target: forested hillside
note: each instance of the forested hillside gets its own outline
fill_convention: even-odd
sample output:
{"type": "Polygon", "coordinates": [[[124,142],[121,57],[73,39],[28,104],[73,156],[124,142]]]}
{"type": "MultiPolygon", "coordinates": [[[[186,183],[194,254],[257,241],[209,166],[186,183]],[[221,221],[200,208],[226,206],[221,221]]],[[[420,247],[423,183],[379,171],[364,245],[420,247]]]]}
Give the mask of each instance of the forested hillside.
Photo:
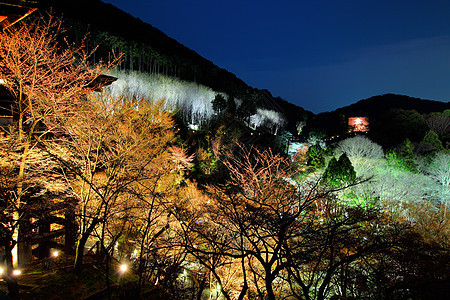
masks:
{"type": "MultiPolygon", "coordinates": [[[[223,92],[205,84],[168,76],[174,65],[143,62],[126,51],[127,61],[94,50],[92,41],[83,45],[82,31],[64,31],[60,20],[51,15],[33,16],[13,26],[5,27],[0,36],[1,105],[7,118],[0,126],[0,257],[0,298],[23,299],[262,299],[330,300],[335,299],[447,299],[450,292],[450,226],[449,215],[450,191],[450,110],[419,110],[419,106],[390,106],[371,116],[370,131],[347,131],[333,139],[328,129],[340,131],[339,124],[347,122],[345,114],[337,113],[325,127],[310,121],[310,114],[280,99],[274,99],[268,90],[246,90],[240,95],[223,92]],[[292,126],[296,137],[283,126],[292,126]],[[100,63],[99,57],[110,58],[100,63]],[[76,43],[65,43],[65,38],[76,43]]],[[[84,11],[95,16],[95,6],[104,7],[100,1],[92,1],[93,7],[84,11]]],[[[112,38],[111,33],[92,28],[99,37],[112,38]]],[[[120,40],[118,47],[129,47],[120,40]]],[[[370,107],[372,100],[361,103],[370,107]]]]}
{"type": "MultiPolygon", "coordinates": [[[[419,143],[429,129],[427,120],[438,114],[450,109],[450,103],[415,98],[403,95],[387,94],[364,99],[348,106],[337,109],[331,112],[326,112],[318,114],[308,123],[310,130],[321,132],[329,137],[334,136],[345,136],[349,131],[348,118],[353,117],[367,117],[370,122],[368,135],[386,148],[396,146],[399,142],[408,138],[414,142],[419,143]]],[[[444,144],[449,141],[447,137],[442,137],[445,139],[444,144]]]]}
{"type": "MultiPolygon", "coordinates": [[[[80,41],[86,31],[90,31],[88,43],[91,47],[100,46],[93,59],[108,58],[112,49],[116,53],[125,53],[122,62],[119,66],[119,70],[137,71],[142,73],[157,74],[178,78],[184,81],[197,83],[205,86],[218,93],[224,93],[231,97],[245,102],[252,101],[259,105],[261,91],[249,86],[235,75],[215,65],[210,61],[202,57],[192,50],[179,43],[152,26],[114,7],[99,0],[66,1],[40,0],[39,4],[42,11],[52,9],[55,13],[64,15],[65,22],[70,28],[72,39],[76,42],[80,41]]],[[[290,132],[295,132],[295,123],[299,120],[305,120],[313,114],[282,99],[275,98],[269,93],[270,100],[277,109],[274,110],[283,115],[283,119],[287,120],[285,126],[290,132]]]]}

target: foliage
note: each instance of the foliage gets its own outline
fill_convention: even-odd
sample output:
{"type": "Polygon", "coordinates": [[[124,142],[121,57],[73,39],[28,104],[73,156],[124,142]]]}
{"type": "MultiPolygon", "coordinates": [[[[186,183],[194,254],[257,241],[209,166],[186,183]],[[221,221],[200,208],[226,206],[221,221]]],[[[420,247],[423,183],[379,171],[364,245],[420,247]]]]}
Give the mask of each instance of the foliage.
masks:
{"type": "Polygon", "coordinates": [[[321,131],[311,131],[310,133],[309,131],[307,142],[308,144],[313,145],[320,144],[321,146],[325,146],[323,144],[323,139],[325,139],[326,135],[321,131]]]}
{"type": "MultiPolygon", "coordinates": [[[[342,205],[330,193],[314,188],[314,184],[306,180],[296,184],[289,180],[293,171],[286,160],[268,151],[240,148],[242,150],[227,157],[225,164],[231,173],[231,180],[224,186],[208,186],[210,198],[197,210],[179,211],[178,217],[183,228],[183,234],[187,249],[203,267],[211,273],[226,299],[236,298],[242,299],[247,295],[254,295],[258,297],[272,299],[293,295],[300,299],[323,299],[337,293],[340,280],[353,280],[339,272],[344,268],[356,272],[361,271],[356,266],[368,258],[395,245],[395,225],[390,226],[372,210],[342,205]]],[[[353,291],[353,296],[357,297],[357,291],[353,291]]],[[[347,291],[347,287],[339,286],[347,291]]],[[[341,160],[345,165],[345,158],[341,160]]]]}
{"type": "Polygon", "coordinates": [[[356,178],[356,174],[351,163],[349,159],[344,152],[339,158],[339,160],[337,160],[333,157],[330,161],[324,173],[323,177],[323,181],[332,186],[339,188],[343,187],[355,182],[356,178]]]}
{"type": "Polygon", "coordinates": [[[415,110],[391,109],[381,115],[380,115],[375,124],[371,125],[370,135],[373,139],[373,140],[387,148],[391,148],[398,144],[399,141],[404,141],[407,137],[413,142],[419,142],[423,137],[427,130],[426,122],[424,116],[419,113],[415,110]]]}
{"type": "MultiPolygon", "coordinates": [[[[4,248],[8,270],[4,276],[12,295],[18,292],[18,284],[11,276],[11,251],[15,244],[31,239],[42,226],[63,215],[75,215],[79,226],[76,269],[81,270],[85,246],[97,245],[96,258],[104,275],[107,297],[114,296],[112,282],[120,279],[110,268],[117,267],[115,259],[128,262],[137,282],[129,286],[134,298],[142,294],[144,285],[151,285],[154,294],[177,299],[200,299],[207,293],[228,299],[258,298],[263,299],[323,299],[333,297],[368,299],[414,297],[414,293],[425,295],[419,283],[444,283],[448,278],[448,219],[447,214],[449,155],[445,152],[434,153],[422,174],[416,170],[412,144],[409,140],[384,158],[382,148],[365,137],[358,136],[341,141],[337,148],[340,157],[331,159],[323,175],[324,185],[303,169],[307,164],[315,168],[323,168],[331,147],[324,149],[317,144],[298,152],[293,162],[270,149],[273,135],[285,121],[278,112],[255,107],[256,94],[225,95],[195,84],[190,84],[162,76],[120,72],[119,80],[109,88],[109,94],[91,94],[95,80],[109,64],[92,67],[90,53],[71,45],[59,48],[58,22],[38,23],[27,30],[38,34],[31,39],[20,40],[29,34],[19,28],[1,36],[2,75],[15,99],[14,123],[2,129],[0,140],[0,242],[4,248]],[[177,108],[185,121],[203,123],[197,131],[186,131],[176,140],[177,128],[183,128],[182,123],[175,125],[171,114],[177,108]],[[157,95],[171,94],[173,100],[151,101],[141,95],[157,95]],[[233,143],[244,138],[250,143],[264,143],[264,149],[233,143]],[[187,174],[197,181],[209,176],[208,185],[201,187],[186,179],[187,174]],[[355,168],[359,175],[372,176],[370,180],[357,185],[355,168]],[[17,50],[7,36],[18,33],[16,41],[20,46],[17,50]],[[205,121],[215,111],[224,115],[205,121]],[[12,58],[29,57],[19,63],[12,58]],[[34,48],[37,37],[43,44],[34,48]],[[261,127],[251,130],[248,126],[253,124],[261,127]],[[20,229],[21,235],[13,236],[20,229]]],[[[115,47],[128,48],[126,64],[132,69],[152,65],[152,69],[175,63],[157,59],[154,52],[144,56],[142,45],[123,43],[121,39],[112,41],[115,47]],[[139,57],[152,57],[155,61],[138,64],[139,57]]],[[[70,241],[69,226],[65,226],[65,240],[70,241]]],[[[41,281],[53,284],[55,277],[47,277],[41,281]]],[[[280,140],[288,138],[290,134],[282,134],[280,140]]],[[[431,133],[427,140],[436,142],[431,133]]],[[[421,124],[421,118],[410,121],[421,124]]]]}
{"type": "Polygon", "coordinates": [[[427,153],[433,152],[434,151],[438,151],[444,149],[444,148],[440,139],[437,133],[431,130],[429,130],[425,135],[421,142],[420,143],[422,152],[427,153]]]}
{"type": "MultiPolygon", "coordinates": [[[[108,239],[114,241],[122,234],[122,226],[126,225],[121,219],[115,220],[116,215],[124,217],[124,213],[140,207],[140,213],[146,213],[145,203],[155,201],[155,193],[162,193],[179,184],[179,180],[174,181],[174,172],[179,166],[184,168],[182,158],[183,154],[175,156],[169,152],[170,143],[174,141],[173,123],[169,115],[162,110],[161,104],[155,105],[142,99],[134,105],[129,101],[124,102],[106,97],[90,97],[88,103],[70,117],[63,115],[61,120],[62,130],[68,135],[68,139],[47,145],[48,149],[59,161],[68,174],[67,181],[80,202],[80,237],[77,247],[77,258],[75,264],[77,269],[81,268],[84,245],[96,228],[100,230],[99,240],[103,249],[109,231],[108,239]],[[113,223],[118,222],[117,231],[110,230],[113,223]]],[[[157,209],[151,208],[152,213],[157,209]]]]}
{"type": "Polygon", "coordinates": [[[227,103],[225,99],[222,95],[218,94],[218,96],[217,94],[212,102],[212,106],[214,111],[219,114],[224,111],[227,107],[227,103]]]}
{"type": "MultiPolygon", "coordinates": [[[[31,217],[44,220],[55,208],[46,201],[59,203],[60,210],[64,207],[66,199],[71,197],[66,192],[66,187],[61,184],[61,175],[55,172],[57,168],[52,157],[42,152],[40,141],[49,139],[60,134],[57,129],[58,125],[55,115],[62,112],[67,113],[70,109],[83,101],[83,95],[98,88],[96,80],[101,74],[114,66],[117,60],[106,63],[99,62],[95,67],[91,65],[90,60],[95,50],[89,51],[83,45],[77,46],[65,42],[61,21],[50,16],[25,20],[18,26],[10,26],[0,34],[0,66],[2,83],[12,95],[11,112],[13,122],[5,133],[6,139],[13,142],[8,149],[13,149],[14,155],[9,156],[16,183],[10,192],[12,204],[12,217],[10,229],[14,232],[10,241],[4,241],[10,246],[17,241],[20,249],[19,263],[31,258],[31,247],[29,243],[30,223],[31,217]],[[37,209],[41,204],[45,211],[37,209]]],[[[11,264],[8,264],[8,275],[12,272],[11,264]]]]}
{"type": "Polygon", "coordinates": [[[390,151],[386,154],[386,158],[388,162],[388,166],[400,169],[411,172],[418,172],[418,169],[413,152],[414,147],[409,139],[406,139],[399,148],[400,149],[395,149],[390,151]]]}
{"type": "Polygon", "coordinates": [[[316,144],[312,146],[311,146],[306,153],[307,160],[307,164],[315,168],[323,168],[325,163],[325,151],[320,145],[316,144]]]}

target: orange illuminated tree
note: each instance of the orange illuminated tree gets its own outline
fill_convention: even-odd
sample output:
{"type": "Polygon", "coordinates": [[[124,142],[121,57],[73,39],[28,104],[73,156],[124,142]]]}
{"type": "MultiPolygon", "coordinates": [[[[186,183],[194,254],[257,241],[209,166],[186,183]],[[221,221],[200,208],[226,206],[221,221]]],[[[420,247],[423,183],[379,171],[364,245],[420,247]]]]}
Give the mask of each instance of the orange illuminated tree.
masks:
{"type": "MultiPolygon", "coordinates": [[[[66,173],[66,179],[79,201],[80,233],[76,251],[75,270],[81,270],[84,247],[89,238],[96,232],[103,252],[116,240],[121,231],[107,237],[111,225],[122,217],[129,218],[130,212],[143,208],[137,214],[145,214],[143,204],[151,202],[159,209],[157,200],[163,195],[163,184],[170,180],[169,176],[174,174],[177,166],[173,161],[169,148],[174,139],[173,121],[168,113],[163,111],[161,104],[153,104],[143,99],[135,102],[103,96],[91,96],[84,106],[79,106],[69,118],[66,114],[60,121],[62,130],[65,134],[61,140],[53,140],[47,149],[52,155],[58,159],[66,173]]],[[[153,210],[151,216],[156,216],[153,210]]]]}
{"type": "MultiPolygon", "coordinates": [[[[37,193],[29,187],[43,184],[36,178],[43,178],[35,175],[35,171],[43,171],[35,167],[38,158],[43,165],[48,157],[39,156],[39,141],[50,138],[55,132],[55,113],[67,112],[77,101],[82,101],[83,95],[95,89],[94,81],[103,73],[115,65],[116,61],[109,63],[99,63],[94,66],[90,65],[90,58],[94,51],[86,51],[83,46],[76,46],[65,42],[62,22],[51,16],[28,19],[5,29],[0,36],[0,78],[2,85],[8,89],[13,99],[9,108],[13,121],[3,134],[6,139],[2,142],[13,141],[14,155],[9,157],[15,159],[12,163],[14,176],[16,182],[11,193],[12,218],[9,230],[13,231],[11,243],[17,242],[23,245],[19,226],[25,211],[29,212],[26,199],[37,193]]],[[[13,271],[8,267],[8,273],[13,271]]],[[[2,147],[7,144],[2,143],[2,147]]]]}

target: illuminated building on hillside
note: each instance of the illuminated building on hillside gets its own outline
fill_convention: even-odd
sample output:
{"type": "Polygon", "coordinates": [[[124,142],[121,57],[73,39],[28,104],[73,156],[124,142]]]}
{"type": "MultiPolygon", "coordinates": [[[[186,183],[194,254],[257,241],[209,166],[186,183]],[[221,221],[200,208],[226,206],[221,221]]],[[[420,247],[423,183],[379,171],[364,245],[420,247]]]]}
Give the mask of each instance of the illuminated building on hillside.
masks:
{"type": "Polygon", "coordinates": [[[350,117],[352,118],[348,118],[348,122],[349,132],[368,132],[369,130],[369,121],[367,117],[350,117]]]}

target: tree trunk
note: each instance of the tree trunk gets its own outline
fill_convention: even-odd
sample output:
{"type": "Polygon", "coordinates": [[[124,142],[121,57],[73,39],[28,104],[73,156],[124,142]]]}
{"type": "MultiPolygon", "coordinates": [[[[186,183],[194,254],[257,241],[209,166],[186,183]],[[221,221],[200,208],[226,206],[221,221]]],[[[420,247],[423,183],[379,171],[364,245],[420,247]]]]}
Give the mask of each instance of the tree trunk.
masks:
{"type": "Polygon", "coordinates": [[[75,212],[72,206],[71,206],[66,210],[65,215],[65,245],[64,249],[66,254],[74,254],[75,246],[76,242],[77,228],[77,224],[75,220],[75,212]]]}
{"type": "Polygon", "coordinates": [[[19,299],[20,299],[19,294],[19,286],[17,280],[12,273],[7,273],[9,274],[6,274],[2,277],[5,281],[7,285],[8,290],[8,294],[10,298],[14,300],[19,299]]]}
{"type": "MultiPolygon", "coordinates": [[[[45,240],[39,243],[39,248],[38,257],[41,259],[46,258],[50,256],[50,245],[49,241],[45,240]]],[[[50,223],[44,223],[39,226],[39,235],[42,236],[47,233],[50,233],[51,225],[50,223]]]]}
{"type": "Polygon", "coordinates": [[[84,233],[83,233],[78,241],[76,249],[76,254],[74,267],[74,271],[76,272],[80,272],[82,268],[82,263],[84,255],[84,248],[88,238],[93,231],[95,227],[99,222],[99,220],[98,219],[94,219],[91,224],[84,233]]]}
{"type": "Polygon", "coordinates": [[[274,293],[272,284],[273,282],[273,276],[271,275],[266,275],[265,282],[267,295],[267,299],[274,300],[276,299],[274,293]]]}
{"type": "Polygon", "coordinates": [[[19,286],[17,280],[12,273],[13,273],[13,261],[12,250],[14,247],[15,242],[14,241],[11,236],[10,234],[9,236],[4,239],[5,251],[5,257],[6,271],[4,275],[2,277],[5,281],[7,285],[9,296],[13,299],[19,299],[19,286]]]}
{"type": "Polygon", "coordinates": [[[18,257],[17,255],[18,265],[20,266],[24,266],[31,262],[32,258],[32,246],[30,241],[26,236],[28,232],[28,227],[29,223],[28,219],[23,219],[19,226],[18,234],[17,247],[17,251],[18,257]]]}

